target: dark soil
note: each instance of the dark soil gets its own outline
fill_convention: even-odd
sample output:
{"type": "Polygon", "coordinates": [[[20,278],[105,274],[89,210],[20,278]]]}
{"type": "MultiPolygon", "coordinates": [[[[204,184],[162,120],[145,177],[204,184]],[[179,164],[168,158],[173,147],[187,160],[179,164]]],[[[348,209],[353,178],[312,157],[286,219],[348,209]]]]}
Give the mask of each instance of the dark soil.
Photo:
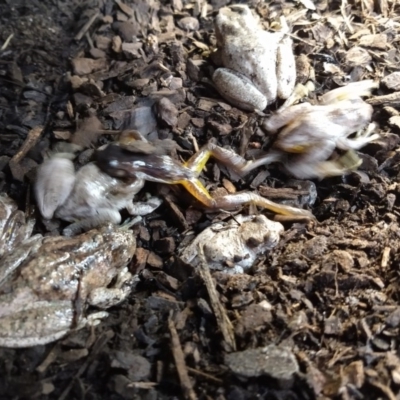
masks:
{"type": "MultiPolygon", "coordinates": [[[[285,231],[278,246],[256,263],[250,274],[231,276],[221,273],[212,273],[218,294],[212,294],[205,273],[180,265],[175,258],[178,245],[225,215],[207,214],[193,207],[189,198],[176,188],[148,185],[144,191],[162,196],[165,204],[136,227],[138,249],[130,267],[141,278],[129,300],[110,310],[110,316],[95,328],[78,331],[55,343],[24,349],[0,349],[0,399],[239,399],[397,399],[400,395],[399,214],[399,138],[400,86],[393,89],[382,83],[370,100],[382,139],[364,147],[358,154],[364,161],[359,171],[340,177],[315,181],[317,196],[315,203],[311,194],[314,184],[290,180],[278,166],[262,168],[241,180],[215,163],[202,176],[213,193],[249,189],[289,204],[309,206],[319,223],[285,223],[285,231]],[[274,359],[260,361],[261,347],[280,353],[274,359]],[[223,313],[217,314],[213,296],[217,297],[223,313]]],[[[24,211],[34,205],[30,188],[36,166],[42,162],[44,153],[58,141],[71,141],[87,148],[77,162],[82,165],[92,156],[93,148],[113,139],[115,135],[101,134],[127,128],[139,130],[151,139],[173,139],[184,151],[178,154],[183,160],[213,137],[222,145],[229,145],[249,159],[272,140],[262,128],[262,117],[228,106],[214,89],[210,80],[213,64],[209,56],[215,44],[213,17],[229,1],[211,0],[207,10],[205,2],[144,0],[120,1],[31,0],[0,2],[0,191],[11,196],[24,211]]],[[[304,10],[293,30],[296,56],[302,54],[304,67],[298,81],[315,80],[318,95],[348,81],[382,78],[399,70],[400,6],[396,0],[317,1],[317,11],[306,10],[300,2],[278,1],[267,4],[246,1],[263,16],[304,10]],[[355,47],[361,48],[363,59],[348,55],[355,47]],[[366,35],[377,34],[376,41],[367,43],[366,35]]],[[[47,231],[38,214],[36,232],[47,231]]]]}

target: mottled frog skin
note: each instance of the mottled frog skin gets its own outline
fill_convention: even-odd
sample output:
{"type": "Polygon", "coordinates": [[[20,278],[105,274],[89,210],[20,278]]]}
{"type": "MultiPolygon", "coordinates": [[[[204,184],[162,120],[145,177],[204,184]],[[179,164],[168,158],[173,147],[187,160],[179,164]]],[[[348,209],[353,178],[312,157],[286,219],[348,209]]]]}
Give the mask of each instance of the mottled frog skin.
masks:
{"type": "Polygon", "coordinates": [[[237,215],[235,219],[228,222],[221,222],[213,224],[198,235],[186,248],[182,249],[180,257],[186,263],[194,265],[201,261],[198,256],[199,252],[199,246],[203,249],[205,260],[210,268],[223,271],[231,274],[242,273],[251,268],[257,257],[276,246],[284,229],[281,223],[269,220],[263,215],[255,215],[249,216],[237,215]]]}
{"type": "Polygon", "coordinates": [[[292,94],[295,85],[296,75],[295,60],[292,47],[292,42],[286,20],[282,17],[280,23],[281,29],[274,32],[265,31],[261,26],[258,19],[246,5],[233,5],[233,6],[221,8],[215,20],[215,26],[217,42],[217,53],[215,57],[216,61],[222,68],[217,69],[213,75],[213,81],[221,95],[231,103],[239,108],[251,111],[255,109],[262,110],[278,98],[286,99],[292,94]]]}
{"type": "Polygon", "coordinates": [[[78,329],[90,324],[96,324],[108,314],[103,311],[87,314],[87,306],[91,305],[104,309],[108,308],[124,300],[131,291],[133,278],[126,267],[135,252],[136,244],[132,231],[108,225],[71,238],[62,236],[44,237],[37,235],[30,237],[24,236],[15,247],[11,243],[20,231],[31,232],[31,224],[24,221],[11,200],[2,196],[0,200],[0,215],[8,215],[8,219],[0,227],[1,246],[0,271],[0,346],[11,347],[25,347],[48,343],[62,337],[72,330],[78,329]],[[18,217],[18,225],[13,219],[18,217]]]}
{"type": "Polygon", "coordinates": [[[342,175],[360,165],[362,160],[352,151],[361,148],[370,142],[379,138],[379,134],[372,134],[373,130],[367,129],[363,131],[371,121],[374,108],[360,97],[369,95],[371,90],[377,86],[376,82],[369,80],[355,82],[328,92],[322,96],[317,104],[304,103],[288,107],[276,113],[265,122],[264,126],[271,131],[282,129],[279,133],[273,148],[268,156],[255,162],[255,166],[267,163],[269,156],[272,161],[281,161],[290,174],[298,178],[324,178],[330,176],[342,175]],[[349,152],[339,160],[328,160],[336,148],[349,152]],[[355,137],[349,138],[353,133],[357,133],[355,137]]]}
{"type": "Polygon", "coordinates": [[[56,217],[73,223],[63,230],[64,235],[71,236],[81,231],[96,228],[107,223],[120,224],[121,220],[120,210],[126,208],[131,215],[145,215],[151,213],[161,204],[161,200],[153,197],[146,202],[133,202],[135,195],[143,188],[145,180],[137,178],[123,180],[110,176],[99,169],[95,163],[90,163],[84,166],[76,173],[72,161],[57,154],[51,158],[45,161],[38,169],[35,185],[35,195],[40,212],[44,218],[49,219],[56,217]]]}

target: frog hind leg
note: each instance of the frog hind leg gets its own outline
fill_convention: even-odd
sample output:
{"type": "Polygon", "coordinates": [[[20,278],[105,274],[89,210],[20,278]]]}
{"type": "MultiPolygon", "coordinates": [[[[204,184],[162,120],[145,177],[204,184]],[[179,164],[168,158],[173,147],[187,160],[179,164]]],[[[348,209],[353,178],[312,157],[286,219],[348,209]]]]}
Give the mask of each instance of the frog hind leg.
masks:
{"type": "Polygon", "coordinates": [[[231,169],[240,176],[244,176],[252,170],[260,166],[276,161],[280,160],[280,153],[272,153],[268,154],[261,159],[253,161],[254,160],[247,160],[233,151],[228,149],[223,148],[215,144],[210,142],[197,153],[192,156],[184,165],[197,175],[198,177],[210,157],[213,157],[228,168],[231,169]]]}
{"type": "MultiPolygon", "coordinates": [[[[222,196],[217,198],[213,198],[201,182],[196,178],[191,180],[183,180],[178,182],[201,203],[208,208],[213,209],[234,209],[242,205],[249,204],[253,204],[270,210],[280,214],[296,217],[305,217],[309,219],[314,219],[314,216],[309,211],[275,203],[257,194],[250,192],[246,192],[222,196]]],[[[204,167],[209,158],[213,157],[228,167],[232,169],[240,175],[244,175],[257,166],[262,164],[255,164],[255,162],[246,160],[244,158],[230,150],[225,149],[212,143],[209,143],[187,161],[184,165],[198,176],[204,167]]]]}
{"type": "Polygon", "coordinates": [[[150,197],[147,201],[130,203],[126,207],[130,215],[144,216],[149,214],[156,210],[162,203],[162,199],[161,199],[157,197],[150,197]]]}
{"type": "MultiPolygon", "coordinates": [[[[265,109],[268,104],[267,99],[263,93],[255,87],[251,81],[244,75],[238,72],[225,68],[218,68],[214,73],[212,77],[213,82],[221,96],[231,103],[244,110],[253,111],[257,109],[261,111],[265,109]]],[[[271,92],[275,92],[272,89],[271,92]]]]}
{"type": "Polygon", "coordinates": [[[1,317],[0,338],[0,346],[14,348],[27,347],[46,344],[61,338],[73,329],[74,321],[74,308],[70,300],[35,301],[33,300],[15,309],[12,315],[4,315],[1,317]]]}
{"type": "MultiPolygon", "coordinates": [[[[286,158],[283,163],[284,167],[289,173],[292,176],[298,179],[304,179],[319,178],[321,179],[327,176],[333,176],[340,175],[339,170],[332,164],[335,174],[327,174],[329,168],[323,167],[323,165],[332,155],[337,144],[333,141],[325,141],[320,146],[317,142],[307,148],[306,146],[302,149],[298,145],[298,152],[294,151],[294,149],[286,147],[284,151],[292,153],[286,154],[286,158]],[[318,167],[322,165],[321,169],[318,167]]],[[[328,167],[329,162],[327,162],[326,167],[328,167]]]]}
{"type": "Polygon", "coordinates": [[[321,179],[336,176],[340,176],[357,169],[361,165],[362,161],[353,150],[349,150],[342,156],[336,160],[321,161],[313,164],[306,162],[289,164],[284,166],[290,173],[300,179],[311,178],[317,178],[321,179]]]}
{"type": "Polygon", "coordinates": [[[196,199],[209,209],[216,209],[231,210],[243,205],[252,204],[267,209],[276,213],[294,217],[300,217],[314,220],[315,218],[309,211],[273,202],[257,194],[250,192],[245,192],[227,195],[216,198],[213,198],[199,180],[184,181],[180,182],[189,193],[193,195],[196,199]]]}
{"type": "Polygon", "coordinates": [[[249,192],[243,192],[219,197],[213,200],[215,201],[214,208],[219,209],[230,209],[235,208],[242,205],[249,204],[253,204],[260,207],[267,209],[276,213],[292,217],[303,217],[312,220],[316,219],[310,211],[298,208],[280,204],[276,203],[265,198],[255,193],[249,192]]]}

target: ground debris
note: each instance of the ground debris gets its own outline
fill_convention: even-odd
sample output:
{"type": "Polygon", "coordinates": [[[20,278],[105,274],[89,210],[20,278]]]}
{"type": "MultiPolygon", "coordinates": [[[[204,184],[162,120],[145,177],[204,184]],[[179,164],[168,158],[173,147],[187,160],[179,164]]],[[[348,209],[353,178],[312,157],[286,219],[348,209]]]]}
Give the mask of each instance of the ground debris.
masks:
{"type": "Polygon", "coordinates": [[[16,155],[9,161],[9,165],[13,175],[14,179],[22,181],[26,173],[35,166],[33,159],[30,163],[28,158],[26,163],[23,163],[24,158],[28,152],[32,149],[38,141],[43,131],[43,127],[41,125],[30,130],[26,139],[16,155]]]}
{"type": "Polygon", "coordinates": [[[199,246],[199,255],[201,260],[200,264],[198,268],[199,273],[207,289],[208,294],[210,299],[211,306],[215,315],[216,320],[225,342],[226,343],[227,351],[232,351],[236,350],[236,346],[234,334],[233,330],[233,326],[227,314],[226,310],[220,301],[206,260],[204,256],[203,249],[199,246]]]}
{"type": "MultiPolygon", "coordinates": [[[[293,206],[309,208],[320,222],[314,224],[281,222],[285,227],[277,244],[253,259],[245,273],[229,275],[240,257],[217,262],[220,271],[214,271],[210,259],[187,262],[180,261],[178,251],[217,223],[226,227],[226,222],[244,217],[260,214],[254,206],[239,211],[206,213],[194,204],[175,186],[146,185],[143,192],[160,195],[165,201],[161,208],[132,228],[139,243],[128,270],[135,275],[135,291],[126,302],[110,310],[110,316],[99,325],[72,334],[58,343],[18,350],[0,349],[0,397],[23,399],[109,398],[144,399],[203,398],[225,400],[260,398],[298,399],[327,398],[358,399],[399,398],[400,364],[397,349],[400,335],[399,280],[398,268],[399,254],[400,139],[399,4],[396,0],[310,1],[285,1],[247,2],[260,17],[265,27],[273,29],[282,10],[292,27],[299,83],[314,82],[317,91],[309,96],[313,104],[327,91],[356,81],[372,79],[379,84],[366,102],[374,107],[373,120],[380,138],[357,152],[363,163],[358,170],[341,177],[304,181],[290,179],[278,164],[260,168],[243,179],[212,160],[200,177],[205,187],[215,193],[238,193],[249,188],[267,198],[293,206]]],[[[281,104],[273,104],[262,114],[244,112],[222,100],[212,83],[216,42],[213,19],[220,7],[233,3],[226,1],[92,0],[55,2],[35,0],[0,4],[0,190],[18,201],[18,212],[35,222],[35,232],[56,234],[63,226],[57,221],[43,223],[30,213],[33,203],[28,194],[36,167],[58,141],[78,144],[76,163],[82,165],[92,159],[93,149],[114,140],[121,129],[139,130],[159,150],[165,142],[174,143],[173,158],[183,162],[210,139],[253,160],[272,147],[276,137],[266,130],[264,122],[281,104]]],[[[75,301],[77,317],[81,309],[79,296],[75,301]]]]}
{"type": "Polygon", "coordinates": [[[239,352],[228,353],[225,357],[225,362],[234,374],[244,377],[258,377],[262,375],[266,375],[277,380],[281,387],[290,387],[294,375],[300,370],[295,356],[290,349],[282,346],[277,346],[272,344],[262,348],[250,349],[239,352]]]}

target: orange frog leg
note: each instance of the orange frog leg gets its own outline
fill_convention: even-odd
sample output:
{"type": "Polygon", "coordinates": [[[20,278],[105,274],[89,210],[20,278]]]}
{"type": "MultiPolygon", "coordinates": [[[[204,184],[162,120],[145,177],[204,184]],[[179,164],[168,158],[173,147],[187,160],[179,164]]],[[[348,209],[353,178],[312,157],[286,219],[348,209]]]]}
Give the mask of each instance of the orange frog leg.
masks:
{"type": "MultiPolygon", "coordinates": [[[[315,219],[311,212],[301,209],[285,205],[278,204],[252,192],[245,192],[234,194],[230,194],[216,198],[212,197],[204,186],[196,177],[190,180],[182,180],[175,182],[180,184],[192,195],[207,208],[216,209],[226,209],[224,210],[234,209],[242,205],[251,204],[268,209],[276,213],[294,217],[303,217],[309,219],[315,219]]],[[[198,176],[211,156],[241,175],[245,174],[255,167],[251,168],[252,162],[229,150],[220,147],[214,144],[209,143],[187,161],[184,165],[198,176]]]]}

